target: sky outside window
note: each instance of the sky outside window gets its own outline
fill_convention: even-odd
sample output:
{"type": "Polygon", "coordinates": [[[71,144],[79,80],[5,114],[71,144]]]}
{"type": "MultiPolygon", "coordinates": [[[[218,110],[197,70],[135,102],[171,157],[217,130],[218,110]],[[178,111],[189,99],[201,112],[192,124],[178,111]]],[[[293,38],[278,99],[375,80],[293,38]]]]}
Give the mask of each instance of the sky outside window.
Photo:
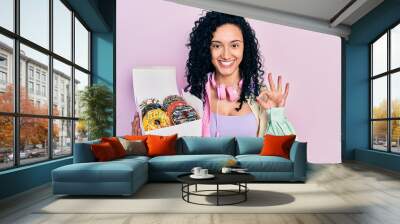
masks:
{"type": "Polygon", "coordinates": [[[31,41],[47,49],[49,48],[49,13],[45,13],[49,11],[49,0],[20,0],[20,31],[22,36],[31,41]]]}
{"type": "Polygon", "coordinates": [[[380,74],[387,71],[387,34],[385,34],[376,41],[373,45],[373,76],[380,74]]]}
{"type": "Polygon", "coordinates": [[[72,26],[71,22],[72,16],[72,12],[59,0],[53,0],[53,19],[54,17],[53,24],[53,51],[56,53],[69,60],[71,60],[71,55],[72,41],[71,43],[72,35],[72,26]]]}
{"type": "Polygon", "coordinates": [[[1,11],[0,16],[0,26],[9,30],[11,31],[15,30],[13,28],[13,18],[14,14],[13,5],[13,0],[0,0],[0,7],[1,11]]]}

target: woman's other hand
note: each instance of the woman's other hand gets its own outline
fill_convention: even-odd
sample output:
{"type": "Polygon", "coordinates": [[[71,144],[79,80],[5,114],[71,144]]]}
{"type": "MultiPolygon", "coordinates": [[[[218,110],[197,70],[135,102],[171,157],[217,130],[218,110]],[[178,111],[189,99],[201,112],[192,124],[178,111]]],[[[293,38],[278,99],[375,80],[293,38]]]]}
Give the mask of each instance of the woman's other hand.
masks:
{"type": "Polygon", "coordinates": [[[272,74],[270,73],[269,72],[268,77],[269,89],[262,91],[256,99],[259,104],[265,109],[269,109],[275,107],[285,107],[286,100],[289,92],[289,83],[286,83],[284,93],[282,90],[282,77],[278,75],[277,89],[273,81],[272,74]]]}
{"type": "Polygon", "coordinates": [[[138,112],[136,112],[134,116],[134,119],[132,123],[132,134],[136,136],[140,136],[142,135],[142,131],[140,127],[140,120],[138,112]]]}

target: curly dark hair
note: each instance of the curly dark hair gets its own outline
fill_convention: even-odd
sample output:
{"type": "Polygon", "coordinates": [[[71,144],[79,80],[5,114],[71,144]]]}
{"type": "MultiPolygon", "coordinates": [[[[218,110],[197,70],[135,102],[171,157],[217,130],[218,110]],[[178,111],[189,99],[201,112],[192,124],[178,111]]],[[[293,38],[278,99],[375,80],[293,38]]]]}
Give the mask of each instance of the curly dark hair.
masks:
{"type": "Polygon", "coordinates": [[[263,80],[264,71],[262,68],[262,59],[259,50],[259,44],[254,31],[246,20],[242,17],[213,11],[208,11],[206,15],[201,17],[196,21],[189,38],[189,43],[185,45],[190,49],[188,59],[186,63],[186,76],[188,84],[185,88],[185,90],[203,100],[205,104],[205,86],[207,82],[207,74],[211,72],[215,72],[215,68],[211,62],[211,57],[210,46],[213,35],[217,28],[225,24],[234,24],[240,28],[244,39],[244,47],[243,58],[239,66],[240,76],[243,81],[240,97],[237,101],[241,103],[236,110],[238,111],[242,108],[242,104],[248,99],[253,99],[258,95],[264,79],[263,80]]]}

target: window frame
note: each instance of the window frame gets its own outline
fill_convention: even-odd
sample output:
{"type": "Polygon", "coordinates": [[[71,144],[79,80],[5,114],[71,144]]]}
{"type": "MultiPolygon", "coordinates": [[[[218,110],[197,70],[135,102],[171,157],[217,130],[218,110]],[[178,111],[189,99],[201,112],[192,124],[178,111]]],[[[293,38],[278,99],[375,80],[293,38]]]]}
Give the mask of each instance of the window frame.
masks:
{"type": "Polygon", "coordinates": [[[392,100],[391,95],[392,89],[391,82],[392,76],[399,72],[400,72],[400,67],[391,69],[391,30],[397,26],[400,26],[400,21],[397,21],[388,28],[374,39],[368,44],[369,50],[369,100],[369,150],[384,152],[394,154],[400,154],[400,152],[392,152],[392,121],[400,120],[400,117],[392,117],[392,100]],[[386,77],[386,83],[387,91],[386,95],[387,99],[387,103],[386,107],[387,113],[386,118],[373,118],[373,82],[374,80],[382,77],[386,77]],[[387,33],[387,64],[386,71],[382,73],[374,75],[373,72],[373,44],[378,40],[385,35],[387,33]],[[375,121],[386,121],[387,131],[386,146],[386,151],[381,150],[374,148],[373,123],[375,121]]]}
{"type": "MultiPolygon", "coordinates": [[[[75,139],[75,126],[80,117],[75,117],[75,108],[72,107],[70,116],[59,116],[53,115],[53,59],[57,60],[71,67],[71,92],[73,95],[71,104],[74,105],[75,101],[75,90],[74,86],[75,78],[75,68],[89,76],[89,81],[88,86],[92,85],[91,51],[92,45],[91,41],[92,31],[79,15],[72,8],[65,0],[58,0],[67,8],[71,11],[71,16],[70,20],[72,29],[70,34],[71,36],[71,59],[67,59],[53,51],[53,26],[54,22],[53,11],[53,0],[48,0],[49,6],[49,47],[48,49],[25,38],[20,35],[20,0],[14,0],[13,3],[14,16],[13,21],[14,30],[12,31],[0,26],[0,35],[13,39],[13,54],[12,73],[14,80],[14,97],[13,95],[14,108],[13,112],[4,112],[0,111],[0,116],[8,117],[12,117],[13,121],[13,151],[14,157],[13,166],[0,168],[0,172],[12,169],[64,158],[73,156],[75,139]],[[20,45],[22,44],[48,56],[49,60],[48,67],[48,80],[45,88],[48,93],[44,92],[48,98],[48,113],[45,115],[21,113],[20,110],[20,58],[20,45]],[[20,157],[20,118],[43,118],[47,119],[48,125],[47,147],[48,153],[47,158],[36,162],[21,164],[20,157]],[[57,156],[53,155],[54,150],[53,143],[53,123],[58,120],[62,120],[71,121],[71,153],[67,155],[57,156]],[[88,70],[75,63],[75,18],[81,23],[88,32],[88,70]]],[[[41,76],[42,72],[39,73],[39,79],[36,83],[36,70],[34,67],[33,74],[33,79],[30,79],[30,75],[28,71],[26,77],[26,81],[32,80],[34,84],[42,82],[41,76]]],[[[31,68],[27,63],[27,71],[31,68]]],[[[37,90],[34,87],[34,92],[37,90]]],[[[37,96],[43,96],[41,94],[37,96]]]]}

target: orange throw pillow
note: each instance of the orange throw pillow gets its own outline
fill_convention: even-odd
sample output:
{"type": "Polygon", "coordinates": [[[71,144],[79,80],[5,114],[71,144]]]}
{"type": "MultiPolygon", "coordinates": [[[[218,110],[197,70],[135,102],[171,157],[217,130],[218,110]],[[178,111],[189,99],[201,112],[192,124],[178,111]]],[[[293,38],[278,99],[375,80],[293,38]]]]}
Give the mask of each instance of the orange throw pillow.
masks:
{"type": "Polygon", "coordinates": [[[102,143],[105,142],[111,143],[110,144],[114,150],[117,157],[118,158],[125,157],[126,155],[126,151],[123,147],[118,138],[114,137],[103,137],[101,140],[102,143]]]}
{"type": "Polygon", "coordinates": [[[176,153],[176,146],[177,134],[169,136],[148,135],[146,142],[147,143],[148,151],[148,156],[155,157],[153,156],[170,155],[175,155],[176,153]]]}
{"type": "Polygon", "coordinates": [[[290,157],[290,149],[296,137],[296,135],[281,136],[268,135],[268,134],[264,136],[264,142],[263,147],[260,153],[260,155],[265,156],[278,156],[283,157],[289,159],[290,157]]]}
{"type": "Polygon", "coordinates": [[[127,140],[134,141],[140,140],[144,142],[145,142],[148,136],[147,135],[139,136],[130,135],[126,135],[123,137],[127,140]]]}
{"type": "Polygon", "coordinates": [[[103,161],[107,161],[112,160],[117,158],[115,152],[110,143],[106,142],[102,142],[104,143],[95,144],[91,144],[91,149],[96,159],[96,160],[101,162],[103,161]]]}

